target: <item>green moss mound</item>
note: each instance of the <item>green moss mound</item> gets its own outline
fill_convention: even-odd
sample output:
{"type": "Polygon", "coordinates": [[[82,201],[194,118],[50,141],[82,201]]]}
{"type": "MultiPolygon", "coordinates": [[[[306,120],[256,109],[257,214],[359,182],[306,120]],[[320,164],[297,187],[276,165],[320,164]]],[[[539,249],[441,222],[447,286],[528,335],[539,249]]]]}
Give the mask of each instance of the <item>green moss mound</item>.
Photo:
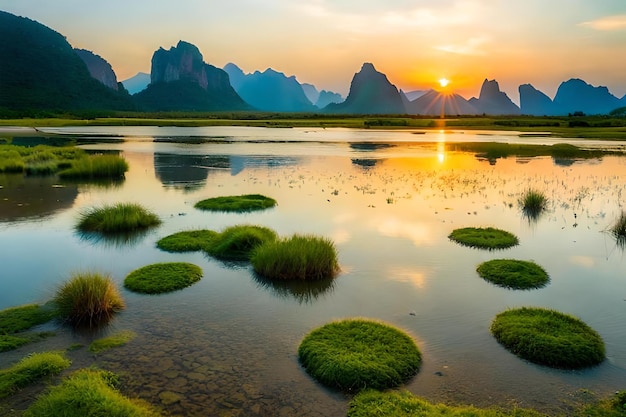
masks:
{"type": "Polygon", "coordinates": [[[50,389],[47,393],[40,396],[24,413],[24,417],[54,417],[58,416],[73,417],[95,416],[136,417],[155,417],[161,415],[158,411],[148,404],[142,401],[128,398],[122,395],[116,388],[119,379],[113,374],[109,372],[90,369],[83,369],[74,373],[69,377],[63,380],[61,384],[50,389]]]}
{"type": "Polygon", "coordinates": [[[94,341],[90,344],[88,349],[90,352],[97,353],[113,348],[122,346],[126,344],[136,336],[135,332],[129,331],[121,331],[116,333],[109,336],[98,339],[94,341]]]}
{"type": "Polygon", "coordinates": [[[0,311],[0,334],[11,334],[27,330],[34,326],[48,322],[55,317],[54,311],[50,308],[33,304],[10,308],[0,311]]]}
{"type": "Polygon", "coordinates": [[[250,195],[230,196],[225,196],[206,199],[196,203],[194,207],[198,209],[210,211],[233,212],[246,212],[262,210],[273,207],[278,203],[274,199],[258,194],[248,194],[250,195]]]}
{"type": "Polygon", "coordinates": [[[540,266],[533,262],[527,261],[508,259],[495,259],[480,264],[477,268],[477,272],[482,278],[499,286],[512,289],[534,289],[544,287],[549,281],[549,277],[546,271],[540,266]]]}
{"type": "Polygon", "coordinates": [[[170,263],[159,263],[148,265],[133,271],[124,279],[124,286],[131,291],[147,294],[157,294],[170,292],[182,289],[190,286],[202,278],[203,272],[201,268],[189,263],[174,262],[170,263]]]}
{"type": "Polygon", "coordinates": [[[273,241],[277,239],[276,233],[272,230],[266,227],[250,225],[238,225],[227,228],[216,236],[204,249],[209,255],[219,259],[226,260],[241,261],[250,259],[250,255],[255,248],[267,242],[273,241]]]}
{"type": "Polygon", "coordinates": [[[12,394],[18,390],[45,377],[58,374],[62,371],[70,366],[71,362],[61,354],[56,352],[45,352],[32,354],[24,358],[10,368],[0,370],[0,398],[4,398],[12,394]]]}
{"type": "Polygon", "coordinates": [[[383,323],[361,319],[348,319],[327,324],[309,333],[300,344],[298,351],[299,360],[309,374],[324,385],[348,392],[359,391],[366,388],[383,389],[395,387],[406,382],[418,372],[421,362],[421,353],[413,340],[406,334],[400,330],[383,323]]]}
{"type": "Polygon", "coordinates": [[[373,390],[365,390],[355,396],[350,402],[347,417],[414,417],[437,416],[462,417],[544,417],[546,416],[533,410],[523,409],[504,410],[498,409],[481,409],[471,406],[450,406],[443,404],[433,404],[415,396],[407,391],[397,391],[381,392],[373,390]]]}
{"type": "Polygon", "coordinates": [[[251,257],[251,262],[256,273],[265,278],[280,280],[321,280],[334,277],[339,271],[339,267],[337,253],[333,242],[325,238],[309,235],[295,235],[289,238],[266,243],[256,248],[251,257]]]}
{"type": "Polygon", "coordinates": [[[107,322],[112,318],[114,314],[124,309],[125,304],[115,284],[110,276],[98,273],[87,272],[73,274],[71,278],[60,286],[57,290],[52,302],[56,307],[59,317],[66,322],[75,327],[94,327],[107,322]]]}
{"type": "Polygon", "coordinates": [[[193,230],[189,231],[183,231],[165,237],[159,240],[156,245],[160,249],[169,252],[190,252],[203,250],[210,245],[214,238],[218,236],[217,232],[210,230],[193,230]]]}
{"type": "Polygon", "coordinates": [[[483,249],[506,249],[518,245],[519,241],[517,237],[511,233],[506,231],[490,227],[488,228],[470,228],[455,229],[448,237],[452,240],[464,246],[483,249]]]}
{"type": "Polygon", "coordinates": [[[81,214],[77,228],[84,232],[116,233],[133,232],[143,230],[158,225],[162,222],[159,217],[138,204],[126,203],[120,203],[113,205],[109,205],[89,209],[81,214]]]}
{"type": "Polygon", "coordinates": [[[555,368],[568,369],[578,369],[600,364],[605,358],[605,348],[602,339],[593,329],[577,318],[551,310],[539,308],[525,308],[508,310],[497,315],[491,325],[491,332],[500,344],[516,355],[531,362],[555,368]]]}

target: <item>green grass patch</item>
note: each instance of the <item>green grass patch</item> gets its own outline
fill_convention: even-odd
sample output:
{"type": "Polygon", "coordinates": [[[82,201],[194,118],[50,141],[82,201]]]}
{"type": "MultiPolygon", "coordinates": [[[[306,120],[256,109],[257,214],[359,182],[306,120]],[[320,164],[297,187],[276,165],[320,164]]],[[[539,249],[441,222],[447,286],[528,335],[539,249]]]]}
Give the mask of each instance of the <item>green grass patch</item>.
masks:
{"type": "Polygon", "coordinates": [[[350,402],[347,417],[418,417],[435,416],[446,417],[547,417],[533,410],[517,408],[511,410],[495,409],[497,408],[482,409],[471,406],[453,406],[442,404],[433,404],[423,399],[417,397],[407,391],[395,391],[381,392],[373,390],[365,390],[356,395],[350,402]]]}
{"type": "Polygon", "coordinates": [[[92,208],[85,211],[81,214],[77,227],[80,231],[87,232],[96,232],[109,234],[141,231],[158,225],[162,222],[159,217],[138,204],[126,203],[118,203],[118,204],[92,208]]]}
{"type": "Polygon", "coordinates": [[[274,199],[258,194],[248,194],[250,195],[230,196],[225,196],[206,199],[196,203],[194,207],[198,209],[210,211],[233,212],[246,212],[262,210],[273,207],[277,204],[274,199]]]}
{"type": "Polygon", "coordinates": [[[615,238],[619,245],[623,247],[626,246],[626,212],[622,211],[611,227],[610,230],[611,233],[615,238]]]}
{"type": "Polygon", "coordinates": [[[549,281],[549,277],[546,271],[540,266],[533,262],[527,261],[508,259],[495,259],[480,264],[477,268],[478,274],[484,279],[498,286],[513,289],[534,289],[544,287],[549,281]]]}
{"type": "Polygon", "coordinates": [[[115,284],[110,276],[97,273],[84,272],[73,274],[69,280],[64,283],[57,289],[53,302],[58,312],[58,316],[65,322],[75,327],[93,327],[108,322],[114,314],[122,310],[125,306],[124,302],[115,284]]]}
{"type": "Polygon", "coordinates": [[[252,255],[251,260],[255,272],[265,278],[283,280],[320,280],[334,277],[339,271],[337,252],[332,241],[325,238],[309,235],[295,235],[289,238],[268,242],[255,249],[252,255]]]}
{"type": "Polygon", "coordinates": [[[605,348],[602,339],[596,332],[583,322],[575,317],[551,310],[539,308],[528,308],[524,308],[508,310],[497,315],[491,325],[491,332],[499,343],[516,355],[531,362],[555,368],[568,369],[576,369],[588,367],[601,363],[605,358],[605,348]]]}
{"type": "Polygon", "coordinates": [[[183,231],[165,237],[159,240],[155,245],[160,249],[169,252],[192,252],[206,249],[218,235],[217,232],[210,230],[193,230],[189,231],[183,231]]]}
{"type": "Polygon", "coordinates": [[[9,368],[0,370],[0,398],[5,398],[22,388],[50,375],[56,375],[65,369],[69,367],[71,362],[58,352],[45,352],[43,353],[35,353],[25,357],[16,364],[9,368]]]}
{"type": "Polygon", "coordinates": [[[212,241],[204,249],[209,255],[219,259],[225,260],[240,261],[249,260],[253,250],[259,246],[267,242],[275,241],[277,237],[276,233],[272,230],[265,227],[253,225],[237,225],[225,229],[211,240],[212,241]]]}
{"type": "Polygon", "coordinates": [[[538,190],[533,189],[529,189],[523,193],[518,202],[525,216],[532,219],[536,219],[547,207],[548,199],[544,193],[538,190]]]}
{"type": "Polygon", "coordinates": [[[40,306],[35,304],[31,304],[7,309],[0,311],[0,334],[11,334],[21,332],[30,329],[30,328],[47,322],[51,320],[55,317],[55,312],[48,306],[40,306]]]}
{"type": "Polygon", "coordinates": [[[448,237],[452,240],[464,246],[475,248],[495,250],[493,249],[504,249],[519,245],[519,240],[515,235],[509,232],[491,227],[485,228],[476,228],[471,227],[467,228],[455,229],[448,237]]]}
{"type": "Polygon", "coordinates": [[[135,332],[129,331],[121,331],[116,333],[109,336],[98,339],[94,341],[90,344],[88,349],[90,352],[97,353],[113,348],[122,346],[126,344],[136,336],[135,332]]]}
{"type": "Polygon", "coordinates": [[[24,417],[54,417],[58,416],[71,417],[98,416],[125,417],[129,416],[136,417],[152,417],[161,416],[160,412],[146,402],[136,399],[130,399],[122,395],[117,389],[119,380],[117,376],[109,372],[91,369],[81,369],[63,380],[60,385],[50,388],[48,392],[40,396],[24,413],[24,417]]]}
{"type": "Polygon", "coordinates": [[[309,374],[324,385],[348,392],[355,392],[366,388],[383,389],[395,387],[406,382],[418,372],[421,362],[421,353],[413,340],[405,333],[398,329],[383,323],[361,319],[347,319],[327,324],[310,332],[302,341],[298,350],[299,360],[309,374]]]}
{"type": "Polygon", "coordinates": [[[201,268],[195,265],[189,263],[175,262],[169,263],[158,263],[142,267],[131,272],[124,280],[124,286],[131,291],[147,294],[157,294],[175,291],[188,287],[202,278],[203,272],[201,268]]]}
{"type": "Polygon", "coordinates": [[[10,335],[0,335],[0,352],[4,352],[16,349],[27,344],[39,341],[56,334],[53,332],[39,332],[37,333],[32,333],[22,334],[18,336],[10,335]]]}
{"type": "Polygon", "coordinates": [[[117,155],[89,155],[71,162],[70,167],[58,173],[60,177],[66,179],[94,180],[105,179],[109,179],[114,180],[123,178],[129,167],[125,159],[117,155]]]}

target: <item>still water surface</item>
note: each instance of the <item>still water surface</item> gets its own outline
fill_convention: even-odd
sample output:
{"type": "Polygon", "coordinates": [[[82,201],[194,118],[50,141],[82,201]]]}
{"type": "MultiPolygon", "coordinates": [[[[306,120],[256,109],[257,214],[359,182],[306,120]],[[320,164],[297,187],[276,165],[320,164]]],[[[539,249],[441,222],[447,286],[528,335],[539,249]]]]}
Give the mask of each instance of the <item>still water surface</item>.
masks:
{"type": "Polygon", "coordinates": [[[136,268],[156,262],[187,261],[202,267],[204,279],[186,290],[159,296],[138,295],[122,290],[128,306],[107,329],[96,335],[75,334],[61,329],[53,339],[0,355],[2,368],[31,351],[64,348],[119,330],[134,330],[138,336],[127,345],[92,357],[84,349],[69,353],[75,368],[94,364],[126,375],[124,393],[144,399],[178,415],[273,416],[345,416],[349,397],[323,389],[299,367],[296,353],[299,342],[307,332],[334,319],[364,317],[386,321],[412,334],[424,355],[420,373],[404,388],[429,400],[478,405],[517,405],[549,412],[565,411],[581,397],[581,388],[605,396],[626,387],[626,276],[626,256],[606,231],[623,208],[626,184],[626,157],[612,156],[589,160],[555,160],[549,157],[485,160],[473,154],[446,151],[446,143],[460,140],[546,143],[563,142],[547,138],[521,139],[513,134],[457,132],[424,133],[321,129],[81,127],[47,130],[80,137],[111,136],[125,141],[83,145],[90,151],[119,151],[131,165],[122,185],[111,187],[65,184],[54,178],[34,178],[0,174],[0,309],[32,302],[45,302],[72,272],[89,270],[109,273],[121,285],[125,276],[136,268]],[[247,264],[225,264],[198,253],[168,254],[155,248],[157,239],[181,230],[204,228],[218,230],[243,222],[271,227],[281,235],[312,233],[332,238],[337,246],[342,272],[334,282],[316,286],[279,286],[257,280],[247,264]],[[491,321],[499,311],[522,306],[546,307],[577,316],[599,332],[607,346],[607,361],[583,372],[554,370],[524,362],[501,347],[488,332],[491,321]],[[151,209],[163,219],[163,225],[130,242],[108,242],[79,235],[73,230],[80,212],[89,206],[134,201],[151,209]],[[549,272],[551,280],[546,288],[530,291],[514,291],[496,287],[478,277],[475,266],[484,261],[503,257],[536,261],[549,272]],[[505,251],[491,252],[460,247],[446,238],[453,228],[490,225],[518,234],[521,245],[505,251]],[[218,214],[196,211],[192,204],[207,197],[261,192],[278,200],[277,208],[254,214],[218,214]],[[534,223],[523,217],[516,201],[529,186],[543,190],[550,198],[549,211],[534,223]]]}

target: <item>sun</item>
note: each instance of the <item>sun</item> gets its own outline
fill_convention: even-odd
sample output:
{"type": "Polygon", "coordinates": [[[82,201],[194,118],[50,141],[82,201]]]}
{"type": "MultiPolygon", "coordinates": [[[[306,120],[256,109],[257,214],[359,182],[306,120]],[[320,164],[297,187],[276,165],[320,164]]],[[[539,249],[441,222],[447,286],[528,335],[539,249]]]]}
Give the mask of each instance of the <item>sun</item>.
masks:
{"type": "Polygon", "coordinates": [[[438,80],[438,81],[441,87],[444,88],[448,86],[450,84],[450,80],[449,80],[446,78],[442,78],[438,80]]]}

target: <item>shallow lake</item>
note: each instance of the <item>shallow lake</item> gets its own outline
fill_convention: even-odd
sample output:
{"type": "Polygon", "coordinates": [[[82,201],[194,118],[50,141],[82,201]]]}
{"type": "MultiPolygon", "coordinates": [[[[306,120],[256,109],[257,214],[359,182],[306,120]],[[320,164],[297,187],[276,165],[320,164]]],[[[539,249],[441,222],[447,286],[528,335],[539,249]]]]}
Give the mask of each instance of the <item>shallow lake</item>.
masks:
{"type": "MultiPolygon", "coordinates": [[[[154,262],[185,261],[197,264],[205,271],[202,281],[184,290],[159,296],[137,295],[121,289],[128,307],[105,330],[89,335],[58,329],[55,337],[0,355],[1,368],[32,351],[63,349],[120,330],[133,330],[138,336],[127,345],[93,356],[84,349],[70,352],[74,368],[93,364],[126,375],[124,393],[144,399],[178,415],[263,416],[340,416],[346,413],[349,397],[322,388],[299,367],[296,352],[301,338],[314,328],[339,318],[364,317],[386,321],[410,333],[423,353],[421,372],[404,388],[429,400],[459,404],[520,406],[561,413],[590,392],[602,397],[626,388],[626,255],[607,231],[626,203],[626,155],[584,160],[509,157],[489,160],[473,153],[448,151],[446,143],[462,141],[549,143],[583,141],[546,138],[523,138],[508,132],[407,132],[331,129],[111,127],[40,129],[49,133],[74,135],[88,151],[115,151],[124,156],[131,166],[124,182],[115,186],[62,183],[57,179],[0,174],[0,309],[49,300],[58,285],[76,271],[109,272],[122,288],[123,277],[135,269],[154,262]],[[280,234],[311,233],[332,238],[338,250],[342,273],[333,282],[320,285],[275,285],[257,279],[247,264],[225,264],[199,253],[171,254],[155,248],[157,239],[179,231],[199,228],[218,230],[237,224],[257,224],[272,228],[280,234]],[[607,359],[600,366],[580,371],[555,370],[525,362],[502,348],[489,333],[490,322],[500,311],[521,306],[546,307],[579,317],[598,332],[606,343],[607,359]],[[161,216],[164,224],[135,239],[114,242],[82,236],[73,230],[82,209],[117,202],[138,202],[161,216]],[[529,291],[504,290],[481,279],[475,271],[478,263],[495,258],[533,260],[545,268],[552,279],[545,288],[529,291]],[[453,228],[491,226],[514,232],[521,245],[504,251],[485,251],[458,246],[447,238],[453,228]],[[276,209],[249,214],[206,213],[193,208],[195,202],[212,196],[260,193],[278,200],[276,209]],[[528,187],[540,189],[550,197],[548,211],[535,222],[523,217],[517,201],[528,187]]],[[[585,146],[603,146],[607,143],[584,141],[585,146]]]]}

